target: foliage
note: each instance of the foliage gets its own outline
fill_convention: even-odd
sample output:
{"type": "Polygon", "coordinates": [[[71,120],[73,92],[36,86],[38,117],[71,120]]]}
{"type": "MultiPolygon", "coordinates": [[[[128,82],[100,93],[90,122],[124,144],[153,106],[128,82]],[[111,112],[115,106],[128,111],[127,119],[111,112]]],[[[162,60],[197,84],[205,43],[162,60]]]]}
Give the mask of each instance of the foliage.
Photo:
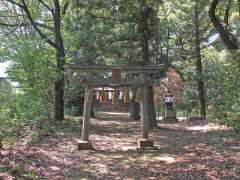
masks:
{"type": "Polygon", "coordinates": [[[4,134],[8,136],[17,136],[21,133],[21,129],[25,126],[33,126],[33,124],[40,122],[44,119],[46,121],[51,121],[52,117],[53,107],[53,87],[54,75],[53,71],[54,67],[52,51],[49,47],[44,45],[44,43],[34,38],[30,40],[25,37],[19,37],[19,39],[4,44],[4,56],[7,60],[11,60],[12,64],[10,70],[8,71],[9,77],[12,81],[18,82],[18,86],[15,93],[13,93],[10,100],[2,101],[5,102],[4,111],[2,115],[5,120],[5,126],[7,126],[4,134]],[[31,51],[28,50],[31,48],[31,51]]]}
{"type": "Polygon", "coordinates": [[[15,165],[17,166],[13,168],[5,167],[0,167],[0,173],[6,173],[10,174],[14,177],[17,177],[19,179],[26,179],[33,180],[37,178],[37,173],[35,171],[31,170],[26,170],[24,166],[21,164],[17,164],[19,165],[15,165]]]}
{"type": "Polygon", "coordinates": [[[81,87],[78,86],[74,87],[66,87],[65,94],[65,103],[66,115],[76,115],[74,116],[82,115],[83,110],[84,98],[84,89],[81,87]]]}
{"type": "Polygon", "coordinates": [[[240,98],[240,78],[239,80],[240,72],[240,63],[238,59],[239,54],[231,54],[226,51],[219,52],[213,49],[212,48],[211,54],[207,54],[204,58],[205,70],[205,80],[207,92],[207,100],[208,102],[210,119],[214,120],[217,122],[226,124],[237,128],[238,130],[240,127],[240,120],[239,115],[240,109],[239,110],[240,98]]]}

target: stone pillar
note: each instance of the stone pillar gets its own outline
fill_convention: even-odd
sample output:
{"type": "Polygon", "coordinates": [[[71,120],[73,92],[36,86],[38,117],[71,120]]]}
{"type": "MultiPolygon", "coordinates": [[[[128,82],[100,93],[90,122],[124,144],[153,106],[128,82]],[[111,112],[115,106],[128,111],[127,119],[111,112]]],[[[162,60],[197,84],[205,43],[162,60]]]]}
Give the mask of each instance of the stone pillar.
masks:
{"type": "Polygon", "coordinates": [[[149,147],[153,147],[153,141],[149,140],[149,119],[147,111],[147,92],[148,92],[147,87],[148,89],[146,82],[147,82],[146,75],[143,73],[141,73],[140,76],[141,82],[143,85],[141,87],[142,97],[140,101],[141,115],[141,134],[142,138],[138,143],[139,148],[149,147]]]}
{"type": "Polygon", "coordinates": [[[140,101],[141,115],[141,134],[143,139],[148,139],[149,127],[149,122],[147,110],[147,105],[146,92],[146,88],[148,87],[144,86],[142,88],[142,95],[143,95],[141,103],[140,101]]]}
{"type": "Polygon", "coordinates": [[[89,121],[90,117],[91,101],[91,90],[88,85],[86,85],[85,90],[84,105],[82,125],[82,130],[81,141],[78,142],[78,150],[83,150],[92,149],[91,143],[89,141],[89,121]]]}

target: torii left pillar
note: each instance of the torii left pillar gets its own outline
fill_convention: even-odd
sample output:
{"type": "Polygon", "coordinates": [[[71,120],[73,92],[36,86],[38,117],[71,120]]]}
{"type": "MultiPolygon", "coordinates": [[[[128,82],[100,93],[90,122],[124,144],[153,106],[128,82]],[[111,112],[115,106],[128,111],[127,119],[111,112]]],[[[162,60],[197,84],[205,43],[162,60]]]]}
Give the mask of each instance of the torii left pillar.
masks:
{"type": "Polygon", "coordinates": [[[142,92],[142,96],[140,101],[141,115],[141,134],[142,138],[139,140],[138,141],[138,147],[140,148],[144,148],[153,147],[154,145],[153,141],[149,139],[149,118],[147,110],[147,105],[148,99],[147,88],[148,88],[146,83],[147,81],[146,75],[143,73],[141,73],[140,76],[140,80],[142,84],[141,90],[142,92]]]}
{"type": "Polygon", "coordinates": [[[81,139],[78,143],[78,150],[89,150],[93,149],[91,142],[89,140],[89,129],[90,125],[89,122],[90,118],[91,100],[91,90],[89,86],[87,84],[85,88],[84,106],[82,122],[82,130],[81,139]]]}

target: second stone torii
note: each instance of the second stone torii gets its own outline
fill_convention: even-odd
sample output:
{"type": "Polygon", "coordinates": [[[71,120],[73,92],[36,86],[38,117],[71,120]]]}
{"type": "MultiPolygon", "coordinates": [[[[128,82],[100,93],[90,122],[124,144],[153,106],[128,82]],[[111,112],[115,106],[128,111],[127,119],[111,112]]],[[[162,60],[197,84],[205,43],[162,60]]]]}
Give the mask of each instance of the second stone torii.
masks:
{"type": "Polygon", "coordinates": [[[98,87],[113,87],[113,88],[126,86],[130,86],[138,87],[138,95],[137,99],[140,103],[141,115],[141,139],[138,140],[138,147],[140,148],[149,147],[153,147],[153,141],[149,139],[149,120],[147,110],[147,90],[148,86],[153,85],[159,85],[160,81],[159,78],[154,79],[149,77],[149,75],[158,74],[162,74],[162,66],[120,66],[102,66],[92,65],[84,66],[86,65],[81,66],[77,66],[77,70],[75,65],[71,65],[69,69],[74,71],[78,70],[80,72],[87,72],[87,75],[81,78],[81,82],[85,89],[84,106],[82,124],[82,130],[81,139],[78,143],[78,150],[83,150],[92,149],[91,143],[89,139],[90,115],[91,99],[91,95],[93,88],[98,87]],[[128,72],[138,74],[137,78],[132,79],[128,80],[114,80],[94,78],[90,72],[104,72],[112,70],[113,69],[117,69],[123,72],[128,72]]]}

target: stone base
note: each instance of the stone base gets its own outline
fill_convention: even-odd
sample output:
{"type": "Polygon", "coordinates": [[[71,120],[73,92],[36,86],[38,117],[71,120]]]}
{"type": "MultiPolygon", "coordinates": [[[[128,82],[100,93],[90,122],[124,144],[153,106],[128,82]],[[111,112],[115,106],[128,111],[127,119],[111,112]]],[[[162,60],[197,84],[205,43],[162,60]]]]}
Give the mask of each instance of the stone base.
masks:
{"type": "Polygon", "coordinates": [[[152,140],[146,139],[141,139],[139,140],[138,141],[138,146],[139,148],[143,148],[154,147],[154,144],[152,140]]]}
{"type": "Polygon", "coordinates": [[[172,122],[177,122],[176,113],[174,110],[167,110],[165,116],[165,120],[172,122]]]}
{"type": "Polygon", "coordinates": [[[79,141],[78,144],[78,150],[93,150],[93,149],[92,145],[90,141],[79,141]]]}

